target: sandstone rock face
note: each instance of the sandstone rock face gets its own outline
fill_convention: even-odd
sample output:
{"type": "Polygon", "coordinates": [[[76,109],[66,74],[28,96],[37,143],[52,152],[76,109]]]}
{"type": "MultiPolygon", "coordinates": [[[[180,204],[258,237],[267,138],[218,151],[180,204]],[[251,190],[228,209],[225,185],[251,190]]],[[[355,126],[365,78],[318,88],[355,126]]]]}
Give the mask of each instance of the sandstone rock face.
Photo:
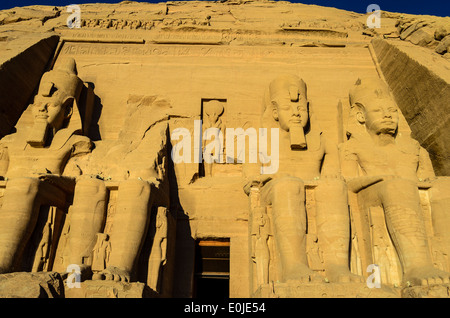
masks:
{"type": "Polygon", "coordinates": [[[34,91],[40,80],[40,78],[56,48],[59,38],[57,35],[42,35],[25,36],[30,39],[25,40],[25,37],[19,40],[13,40],[6,43],[6,54],[2,54],[1,82],[0,105],[1,103],[0,116],[3,125],[0,130],[0,137],[10,133],[24,109],[24,107],[32,96],[34,91]],[[15,42],[22,42],[18,49],[14,47],[15,42]],[[16,56],[12,56],[11,52],[15,52],[16,56]]]}
{"type": "Polygon", "coordinates": [[[446,101],[450,96],[449,76],[447,62],[441,58],[431,62],[426,50],[420,50],[411,45],[401,43],[391,43],[381,40],[374,40],[374,48],[380,62],[380,66],[386,79],[392,86],[395,97],[416,139],[427,149],[430,154],[436,173],[444,176],[449,174],[448,160],[449,154],[447,139],[448,104],[446,101]],[[426,82],[423,78],[427,78],[426,82]]]}
{"type": "Polygon", "coordinates": [[[247,298],[358,297],[447,297],[450,280],[450,216],[450,148],[449,131],[450,69],[448,36],[450,18],[381,12],[380,16],[281,1],[241,1],[227,0],[148,3],[90,4],[67,7],[33,6],[0,11],[0,274],[0,297],[134,298],[155,297],[201,297],[206,296],[247,298]],[[369,25],[375,18],[381,23],[375,29],[369,25]]]}
{"type": "Polygon", "coordinates": [[[439,26],[436,30],[434,35],[436,40],[440,41],[446,37],[450,32],[448,31],[446,27],[442,26],[439,26]]]}
{"type": "Polygon", "coordinates": [[[64,298],[64,283],[59,273],[53,272],[44,272],[34,273],[16,272],[18,273],[0,274],[0,298],[64,298]]]}

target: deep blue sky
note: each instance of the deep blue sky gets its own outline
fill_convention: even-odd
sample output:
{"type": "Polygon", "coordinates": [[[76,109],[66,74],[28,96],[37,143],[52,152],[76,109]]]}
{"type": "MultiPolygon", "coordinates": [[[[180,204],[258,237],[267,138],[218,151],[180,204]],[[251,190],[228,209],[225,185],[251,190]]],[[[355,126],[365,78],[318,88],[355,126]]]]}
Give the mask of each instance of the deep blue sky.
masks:
{"type": "MultiPolygon", "coordinates": [[[[415,14],[425,14],[441,16],[450,16],[450,0],[423,0],[419,1],[415,0],[351,0],[339,0],[335,1],[329,0],[292,0],[289,2],[299,2],[307,4],[314,4],[339,8],[360,13],[365,13],[367,6],[373,3],[378,4],[382,10],[393,12],[397,12],[415,14]]],[[[6,9],[19,6],[23,6],[39,4],[57,6],[63,6],[71,4],[94,3],[98,2],[105,3],[117,3],[121,0],[34,0],[12,0],[8,1],[0,1],[0,9],[6,9]]],[[[150,2],[154,3],[161,2],[165,2],[162,0],[150,0],[141,2],[150,2]]]]}

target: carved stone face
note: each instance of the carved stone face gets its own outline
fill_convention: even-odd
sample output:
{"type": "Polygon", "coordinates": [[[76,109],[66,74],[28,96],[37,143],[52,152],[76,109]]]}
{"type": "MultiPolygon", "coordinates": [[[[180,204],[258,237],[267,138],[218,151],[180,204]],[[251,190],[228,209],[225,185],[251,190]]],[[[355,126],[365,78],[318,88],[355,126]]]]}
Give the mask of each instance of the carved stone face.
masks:
{"type": "Polygon", "coordinates": [[[369,102],[365,103],[364,107],[364,111],[357,115],[360,122],[365,123],[367,130],[376,134],[386,133],[389,134],[395,134],[397,129],[399,120],[398,107],[392,99],[388,98],[384,98],[382,99],[374,99],[369,102]]]}
{"type": "Polygon", "coordinates": [[[59,130],[62,126],[66,118],[71,115],[71,106],[70,97],[63,91],[57,89],[53,83],[49,82],[43,82],[40,86],[38,94],[35,99],[32,110],[35,122],[38,121],[47,121],[50,127],[59,130]]]}
{"type": "Polygon", "coordinates": [[[273,112],[273,116],[276,121],[278,121],[281,128],[286,131],[289,131],[292,125],[300,125],[304,128],[307,124],[309,120],[308,106],[308,102],[304,93],[302,89],[293,83],[293,85],[290,89],[283,92],[279,92],[273,99],[272,97],[272,102],[274,107],[273,112]],[[299,92],[297,98],[292,96],[292,91],[299,92]]]}

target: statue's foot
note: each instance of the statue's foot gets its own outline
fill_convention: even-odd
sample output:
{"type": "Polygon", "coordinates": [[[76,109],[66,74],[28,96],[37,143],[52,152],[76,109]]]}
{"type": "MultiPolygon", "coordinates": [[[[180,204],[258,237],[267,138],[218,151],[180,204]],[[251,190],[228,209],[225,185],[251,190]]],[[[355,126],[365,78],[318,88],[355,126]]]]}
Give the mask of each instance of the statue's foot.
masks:
{"type": "Polygon", "coordinates": [[[93,276],[93,280],[104,280],[122,282],[130,282],[130,273],[126,270],[113,266],[108,266],[106,269],[99,273],[97,273],[93,276]]]}
{"type": "Polygon", "coordinates": [[[405,273],[404,280],[407,286],[427,286],[445,284],[450,284],[450,273],[443,271],[433,267],[419,267],[415,268],[409,270],[405,273]]]}
{"type": "Polygon", "coordinates": [[[92,277],[92,280],[103,280],[105,279],[105,275],[101,272],[96,272],[98,273],[94,273],[92,277]]]}
{"type": "Polygon", "coordinates": [[[79,276],[81,282],[91,279],[92,275],[92,273],[91,266],[85,265],[76,265],[79,267],[70,267],[72,268],[72,272],[67,272],[60,273],[63,280],[66,280],[70,274],[80,275],[79,276]]]}
{"type": "Polygon", "coordinates": [[[340,283],[364,283],[365,281],[363,277],[352,273],[350,271],[347,266],[340,266],[336,265],[334,266],[330,266],[326,271],[326,278],[327,278],[329,282],[340,283]]]}
{"type": "Polygon", "coordinates": [[[318,274],[305,265],[298,265],[294,268],[293,268],[286,272],[285,277],[286,282],[291,283],[301,283],[320,282],[324,279],[318,274]]]}

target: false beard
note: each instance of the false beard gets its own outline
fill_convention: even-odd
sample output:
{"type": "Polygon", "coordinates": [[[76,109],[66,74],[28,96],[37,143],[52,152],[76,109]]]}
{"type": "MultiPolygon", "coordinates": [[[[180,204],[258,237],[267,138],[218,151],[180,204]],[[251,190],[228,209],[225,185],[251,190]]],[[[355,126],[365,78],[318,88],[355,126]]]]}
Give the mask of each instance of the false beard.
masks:
{"type": "Polygon", "coordinates": [[[307,145],[305,137],[304,130],[303,126],[300,124],[292,124],[292,125],[289,130],[290,135],[290,139],[291,149],[293,150],[304,149],[308,146],[307,145]]]}
{"type": "Polygon", "coordinates": [[[37,148],[44,148],[48,133],[48,123],[46,119],[36,119],[33,127],[27,140],[27,143],[31,146],[37,148]]]}

